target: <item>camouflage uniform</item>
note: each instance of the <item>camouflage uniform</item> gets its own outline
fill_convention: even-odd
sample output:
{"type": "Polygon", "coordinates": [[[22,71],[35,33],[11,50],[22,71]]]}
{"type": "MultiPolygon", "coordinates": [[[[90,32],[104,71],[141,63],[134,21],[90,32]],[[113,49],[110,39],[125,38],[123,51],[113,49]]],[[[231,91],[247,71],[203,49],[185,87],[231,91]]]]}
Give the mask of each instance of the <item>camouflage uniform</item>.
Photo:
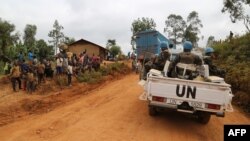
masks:
{"type": "Polygon", "coordinates": [[[167,49],[163,51],[162,51],[157,58],[156,62],[157,68],[158,69],[162,71],[164,68],[164,66],[167,60],[170,60],[170,54],[168,50],[167,49]]]}
{"type": "Polygon", "coordinates": [[[214,64],[213,66],[212,59],[210,56],[206,56],[203,60],[204,60],[204,64],[208,65],[209,67],[209,75],[222,77],[223,79],[225,76],[225,71],[217,68],[214,64]]]}
{"type": "Polygon", "coordinates": [[[152,59],[146,58],[145,61],[143,73],[143,78],[145,81],[147,77],[147,73],[151,70],[149,69],[156,69],[157,68],[155,64],[154,65],[155,61],[155,57],[154,56],[152,57],[150,58],[152,59]]]}
{"type": "MultiPolygon", "coordinates": [[[[178,64],[179,63],[194,65],[202,65],[202,60],[199,58],[200,57],[190,52],[183,52],[179,54],[178,54],[173,62],[173,69],[176,68],[175,73],[172,73],[172,75],[173,77],[180,76],[182,75],[184,70],[181,68],[176,67],[178,64]]],[[[185,79],[193,79],[193,77],[194,77],[192,73],[194,72],[187,70],[185,74],[186,74],[187,78],[185,79]]],[[[175,71],[171,71],[173,72],[175,71]]]]}

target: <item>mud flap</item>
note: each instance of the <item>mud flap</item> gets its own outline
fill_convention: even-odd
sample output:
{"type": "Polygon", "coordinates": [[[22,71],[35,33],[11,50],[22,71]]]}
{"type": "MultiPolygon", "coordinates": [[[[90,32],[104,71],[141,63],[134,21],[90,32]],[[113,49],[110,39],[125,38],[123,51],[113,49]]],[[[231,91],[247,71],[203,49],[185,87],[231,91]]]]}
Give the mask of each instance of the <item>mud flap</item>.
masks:
{"type": "Polygon", "coordinates": [[[141,86],[142,86],[143,88],[146,83],[146,81],[145,80],[141,80],[137,83],[141,86]]]}
{"type": "Polygon", "coordinates": [[[147,101],[147,94],[145,92],[143,93],[139,96],[139,100],[147,101]]]}

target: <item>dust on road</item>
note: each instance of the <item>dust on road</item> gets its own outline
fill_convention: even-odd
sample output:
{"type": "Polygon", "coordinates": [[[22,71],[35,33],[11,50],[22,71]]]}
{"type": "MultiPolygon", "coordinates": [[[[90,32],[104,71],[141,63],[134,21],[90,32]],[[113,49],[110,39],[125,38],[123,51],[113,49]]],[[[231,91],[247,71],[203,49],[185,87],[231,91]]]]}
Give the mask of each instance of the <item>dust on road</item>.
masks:
{"type": "MultiPolygon", "coordinates": [[[[130,74],[120,80],[116,80],[101,88],[81,97],[73,103],[69,103],[58,108],[48,113],[40,115],[34,115],[28,116],[21,120],[5,126],[0,127],[0,140],[3,141],[71,141],[100,141],[113,141],[132,141],[176,141],[180,140],[191,141],[195,140],[200,141],[210,140],[215,141],[223,140],[223,124],[250,124],[250,119],[248,117],[236,109],[233,113],[226,113],[225,118],[220,118],[213,116],[207,125],[203,125],[199,123],[190,115],[179,113],[170,110],[163,113],[156,117],[150,117],[148,114],[148,109],[147,102],[138,99],[143,90],[138,84],[138,76],[134,74],[130,74]]],[[[80,90],[77,86],[76,91],[80,90]]]]}

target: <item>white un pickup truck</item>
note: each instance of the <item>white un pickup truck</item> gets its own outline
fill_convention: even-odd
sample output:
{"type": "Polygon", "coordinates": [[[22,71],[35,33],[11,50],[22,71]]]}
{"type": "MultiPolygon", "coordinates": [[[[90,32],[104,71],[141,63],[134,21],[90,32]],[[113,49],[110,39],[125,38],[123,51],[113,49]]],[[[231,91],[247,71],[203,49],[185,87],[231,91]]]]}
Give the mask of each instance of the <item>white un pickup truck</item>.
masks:
{"type": "MultiPolygon", "coordinates": [[[[211,115],[213,114],[219,117],[224,117],[225,111],[232,112],[233,110],[231,102],[233,96],[231,90],[230,85],[225,83],[223,78],[221,82],[208,82],[192,80],[188,80],[176,78],[165,77],[160,71],[155,70],[151,70],[147,75],[147,81],[141,81],[138,83],[144,87],[144,94],[140,96],[140,100],[147,100],[149,107],[149,114],[152,116],[156,115],[161,109],[168,108],[175,109],[179,112],[184,112],[193,114],[197,117],[198,121],[205,124],[209,122],[211,115]]],[[[217,77],[211,77],[212,79],[217,77]]]]}

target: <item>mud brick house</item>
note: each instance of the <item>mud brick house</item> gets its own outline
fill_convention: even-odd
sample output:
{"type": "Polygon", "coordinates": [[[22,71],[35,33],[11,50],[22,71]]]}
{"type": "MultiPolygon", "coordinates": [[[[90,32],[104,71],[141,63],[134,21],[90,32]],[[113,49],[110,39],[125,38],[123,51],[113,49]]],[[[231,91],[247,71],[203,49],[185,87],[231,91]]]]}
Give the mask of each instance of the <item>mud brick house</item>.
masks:
{"type": "Polygon", "coordinates": [[[88,55],[91,56],[94,54],[95,56],[99,56],[104,59],[106,59],[108,54],[108,50],[105,48],[92,42],[82,39],[79,40],[74,42],[68,45],[69,49],[69,51],[74,53],[77,54],[78,57],[80,53],[86,50],[88,55]]]}

